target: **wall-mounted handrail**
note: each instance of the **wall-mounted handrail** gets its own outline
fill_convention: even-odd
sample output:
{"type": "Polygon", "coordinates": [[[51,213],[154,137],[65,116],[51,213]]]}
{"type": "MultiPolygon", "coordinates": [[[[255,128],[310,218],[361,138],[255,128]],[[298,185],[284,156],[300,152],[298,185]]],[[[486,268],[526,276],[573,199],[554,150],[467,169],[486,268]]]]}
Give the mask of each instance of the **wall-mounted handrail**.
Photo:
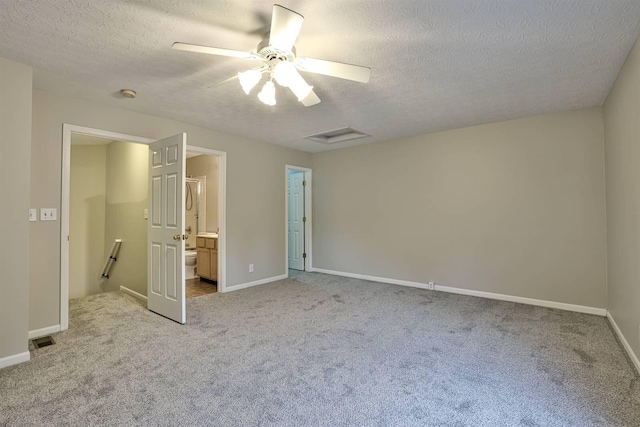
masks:
{"type": "Polygon", "coordinates": [[[109,255],[106,261],[102,271],[101,278],[109,278],[109,272],[113,263],[117,260],[117,256],[122,240],[120,239],[115,239],[115,240],[109,255]]]}

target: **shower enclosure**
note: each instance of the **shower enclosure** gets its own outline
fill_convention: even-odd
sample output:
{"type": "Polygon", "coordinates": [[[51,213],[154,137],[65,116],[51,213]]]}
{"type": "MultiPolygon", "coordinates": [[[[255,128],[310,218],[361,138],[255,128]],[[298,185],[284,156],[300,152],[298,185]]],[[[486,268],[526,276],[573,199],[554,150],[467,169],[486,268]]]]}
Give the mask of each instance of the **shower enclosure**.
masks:
{"type": "Polygon", "coordinates": [[[206,177],[190,177],[186,178],[185,197],[185,233],[188,237],[185,243],[186,248],[196,248],[196,243],[195,236],[199,233],[205,231],[206,217],[206,205],[205,201],[206,187],[206,177]]]}

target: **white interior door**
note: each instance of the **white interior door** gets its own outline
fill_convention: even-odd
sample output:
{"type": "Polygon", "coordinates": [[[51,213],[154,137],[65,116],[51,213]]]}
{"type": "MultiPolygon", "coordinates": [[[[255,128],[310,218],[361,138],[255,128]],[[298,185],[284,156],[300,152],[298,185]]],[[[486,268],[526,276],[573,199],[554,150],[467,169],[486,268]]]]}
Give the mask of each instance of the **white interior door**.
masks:
{"type": "Polygon", "coordinates": [[[182,133],[150,144],[149,167],[149,190],[148,243],[147,248],[148,266],[147,285],[148,309],[182,324],[186,323],[184,263],[184,231],[185,213],[184,199],[186,155],[186,134],[182,133]]]}
{"type": "Polygon", "coordinates": [[[305,175],[304,172],[288,173],[288,252],[289,268],[300,270],[304,270],[304,232],[304,188],[303,184],[305,175]]]}

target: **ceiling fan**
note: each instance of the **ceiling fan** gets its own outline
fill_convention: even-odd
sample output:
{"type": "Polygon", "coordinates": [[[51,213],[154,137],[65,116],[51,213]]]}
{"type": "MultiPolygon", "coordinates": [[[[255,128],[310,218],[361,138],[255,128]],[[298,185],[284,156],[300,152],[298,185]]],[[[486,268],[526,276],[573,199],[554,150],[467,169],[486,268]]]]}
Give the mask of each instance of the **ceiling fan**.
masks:
{"type": "Polygon", "coordinates": [[[309,72],[365,83],[369,83],[371,71],[369,67],[348,64],[305,57],[297,57],[294,45],[300,31],[304,17],[298,13],[276,4],[273,9],[270,31],[258,45],[255,52],[249,52],[177,42],[172,45],[174,49],[253,60],[262,61],[262,65],[243,72],[223,82],[238,79],[246,95],[260,82],[264,74],[268,74],[268,79],[262,89],[258,94],[258,98],[267,105],[276,105],[274,80],[281,86],[289,88],[301,103],[307,107],[315,105],[321,102],[311,86],[307,84],[298,71],[309,72]]]}

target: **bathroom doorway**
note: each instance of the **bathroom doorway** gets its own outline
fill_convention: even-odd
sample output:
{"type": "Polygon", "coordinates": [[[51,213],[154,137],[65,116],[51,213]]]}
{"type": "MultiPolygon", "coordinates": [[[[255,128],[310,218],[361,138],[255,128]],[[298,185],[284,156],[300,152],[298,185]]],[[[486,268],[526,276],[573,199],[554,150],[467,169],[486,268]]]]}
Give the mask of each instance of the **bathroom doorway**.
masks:
{"type": "MultiPolygon", "coordinates": [[[[131,169],[133,173],[145,174],[148,169],[149,150],[148,145],[156,140],[67,124],[63,124],[61,206],[59,218],[61,222],[60,233],[61,246],[60,253],[60,325],[46,332],[51,333],[68,329],[68,320],[70,292],[70,274],[75,274],[76,266],[71,267],[73,262],[70,250],[71,210],[72,138],[83,136],[95,139],[94,144],[106,146],[115,142],[122,147],[136,147],[144,151],[144,165],[138,164],[131,169]]],[[[216,273],[215,289],[225,293],[226,273],[226,238],[225,234],[226,202],[226,153],[211,149],[187,145],[185,150],[196,155],[214,156],[218,161],[218,181],[208,183],[208,190],[216,187],[217,200],[215,206],[206,213],[207,218],[213,213],[217,220],[215,250],[209,250],[209,255],[214,254],[216,273]]],[[[118,284],[111,280],[111,284],[105,285],[100,273],[112,246],[111,236],[105,232],[102,249],[100,244],[95,245],[96,249],[91,255],[90,269],[84,269],[83,277],[98,278],[91,285],[90,293],[98,293],[118,289],[146,302],[146,286],[133,289],[118,284]],[[102,252],[102,262],[98,261],[98,256],[102,252]],[[100,268],[95,272],[97,264],[100,268]]],[[[146,177],[144,186],[145,194],[133,188],[126,177],[130,177],[129,172],[113,174],[115,192],[129,196],[138,195],[134,199],[142,204],[134,208],[136,218],[144,222],[144,226],[138,228],[146,231],[149,185],[146,177]]],[[[108,274],[113,278],[117,268],[122,273],[125,256],[128,261],[132,261],[131,252],[136,245],[130,238],[123,239],[117,261],[112,264],[112,269],[108,274]]],[[[88,206],[85,211],[100,211],[109,204],[106,194],[94,194],[91,189],[83,202],[88,206]]],[[[147,252],[145,242],[142,246],[143,259],[131,271],[147,273],[147,252]]],[[[96,240],[99,244],[100,229],[94,229],[89,241],[96,240]]],[[[111,162],[112,165],[123,166],[132,162],[130,158],[123,161],[111,162]]],[[[119,207],[118,201],[124,200],[125,195],[114,198],[114,207],[119,207]]],[[[93,219],[83,227],[90,230],[97,219],[93,219]]],[[[135,221],[124,221],[124,225],[135,227],[135,221]]],[[[74,254],[78,254],[81,248],[74,248],[74,254]]],[[[202,232],[194,232],[202,235],[210,230],[206,229],[202,232]]],[[[104,226],[105,230],[110,226],[107,220],[104,226]]],[[[106,176],[108,167],[104,165],[103,169],[106,176]]],[[[143,279],[135,282],[142,283],[143,279]]],[[[108,181],[106,177],[101,181],[108,181]]]]}
{"type": "Polygon", "coordinates": [[[187,299],[218,292],[219,273],[218,262],[220,224],[218,215],[220,171],[220,157],[187,150],[185,192],[185,247],[185,286],[187,299]]]}

